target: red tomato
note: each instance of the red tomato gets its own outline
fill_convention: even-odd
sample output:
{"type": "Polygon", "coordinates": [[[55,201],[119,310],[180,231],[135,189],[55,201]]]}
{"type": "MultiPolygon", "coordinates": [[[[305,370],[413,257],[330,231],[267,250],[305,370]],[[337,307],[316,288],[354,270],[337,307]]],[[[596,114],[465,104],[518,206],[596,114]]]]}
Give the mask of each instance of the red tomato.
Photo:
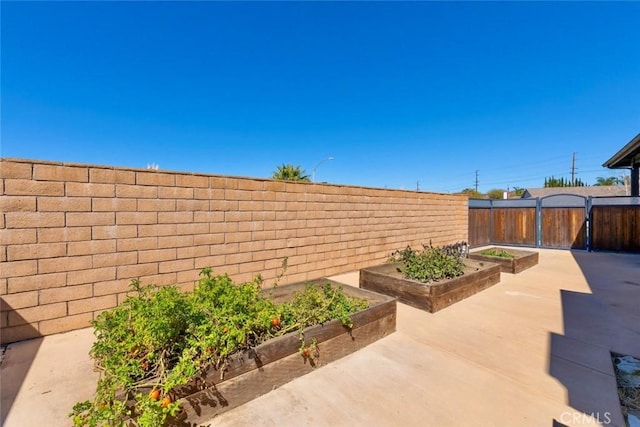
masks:
{"type": "Polygon", "coordinates": [[[169,396],[165,396],[162,401],[161,404],[162,408],[166,408],[168,405],[172,403],[172,401],[170,397],[169,396]]]}

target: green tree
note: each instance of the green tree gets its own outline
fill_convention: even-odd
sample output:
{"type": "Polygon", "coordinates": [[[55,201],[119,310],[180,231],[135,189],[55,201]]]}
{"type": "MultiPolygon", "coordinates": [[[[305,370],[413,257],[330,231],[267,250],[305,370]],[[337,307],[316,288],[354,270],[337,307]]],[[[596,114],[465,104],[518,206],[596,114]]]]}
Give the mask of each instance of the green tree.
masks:
{"type": "Polygon", "coordinates": [[[554,187],[582,187],[587,185],[579,178],[575,179],[573,183],[569,180],[563,177],[559,178],[552,177],[545,178],[544,185],[545,188],[554,187]]]}
{"type": "Polygon", "coordinates": [[[291,164],[284,164],[277,167],[272,176],[273,179],[291,181],[295,181],[310,182],[310,179],[306,172],[299,167],[301,166],[295,166],[291,164]]]}
{"type": "Polygon", "coordinates": [[[608,186],[619,185],[623,185],[623,181],[619,178],[614,176],[609,176],[611,177],[597,177],[596,180],[597,182],[593,185],[598,186],[608,186]]]}
{"type": "Polygon", "coordinates": [[[502,189],[493,189],[487,192],[487,196],[491,199],[502,199],[503,197],[503,193],[506,191],[502,189]]]}
{"type": "Polygon", "coordinates": [[[466,188],[462,190],[461,189],[460,194],[465,194],[469,196],[471,198],[483,198],[483,197],[482,193],[479,192],[472,188],[466,188]]]}

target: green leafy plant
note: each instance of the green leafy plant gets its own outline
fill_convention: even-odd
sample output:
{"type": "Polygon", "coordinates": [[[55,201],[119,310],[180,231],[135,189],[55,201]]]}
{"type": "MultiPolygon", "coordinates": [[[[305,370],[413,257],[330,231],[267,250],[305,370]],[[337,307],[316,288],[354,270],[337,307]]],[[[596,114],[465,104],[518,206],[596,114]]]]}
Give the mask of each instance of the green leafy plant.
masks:
{"type": "Polygon", "coordinates": [[[429,283],[445,279],[449,279],[460,276],[464,273],[465,266],[463,259],[467,249],[467,245],[464,241],[453,245],[438,247],[424,245],[421,251],[415,250],[408,246],[404,249],[395,251],[389,259],[389,262],[399,263],[397,270],[402,273],[404,277],[424,283],[429,283]]]}
{"type": "Polygon", "coordinates": [[[510,253],[505,250],[493,249],[488,249],[480,252],[481,255],[494,257],[507,258],[512,259],[516,256],[510,253]]]}
{"type": "Polygon", "coordinates": [[[301,169],[301,167],[296,165],[290,164],[284,164],[277,167],[276,171],[274,171],[272,175],[272,179],[280,180],[293,181],[310,182],[309,174],[308,176],[305,170],[301,169]]]}
{"type": "Polygon", "coordinates": [[[316,342],[306,345],[302,331],[306,327],[338,318],[346,327],[352,327],[350,314],[368,306],[366,300],[346,296],[341,287],[309,285],[294,294],[292,301],[277,304],[262,291],[262,280],[258,275],[251,282],[236,284],[226,275],[212,275],[211,269],[203,269],[196,289],[190,294],[182,293],[174,286],[158,288],[151,285],[142,286],[137,279],[131,282],[132,292],[120,306],[100,314],[93,323],[96,340],[90,352],[96,367],[101,373],[94,400],[76,403],[69,415],[75,426],[102,426],[123,425],[131,418],[141,427],[163,426],[169,417],[174,417],[181,411],[176,389],[188,383],[212,366],[219,371],[222,379],[231,355],[251,348],[273,337],[296,331],[300,333],[301,353],[305,359],[314,360],[320,355],[316,342]]]}

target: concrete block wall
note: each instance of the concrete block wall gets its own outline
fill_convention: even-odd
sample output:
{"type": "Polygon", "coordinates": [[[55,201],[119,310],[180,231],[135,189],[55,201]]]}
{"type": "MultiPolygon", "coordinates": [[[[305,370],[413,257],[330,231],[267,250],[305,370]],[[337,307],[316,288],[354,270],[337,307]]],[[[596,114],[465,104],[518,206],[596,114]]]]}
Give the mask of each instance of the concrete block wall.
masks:
{"type": "Polygon", "coordinates": [[[114,307],[125,298],[132,278],[159,285],[176,284],[185,290],[192,290],[201,268],[212,267],[215,273],[227,273],[237,281],[244,281],[260,273],[268,286],[272,284],[284,258],[288,256],[288,268],[280,283],[284,284],[351,271],[384,262],[393,250],[432,241],[435,246],[468,239],[468,204],[466,196],[309,183],[298,183],[269,180],[15,159],[1,159],[0,272],[1,323],[0,340],[5,343],[87,327],[92,319],[103,310],[114,307]]]}

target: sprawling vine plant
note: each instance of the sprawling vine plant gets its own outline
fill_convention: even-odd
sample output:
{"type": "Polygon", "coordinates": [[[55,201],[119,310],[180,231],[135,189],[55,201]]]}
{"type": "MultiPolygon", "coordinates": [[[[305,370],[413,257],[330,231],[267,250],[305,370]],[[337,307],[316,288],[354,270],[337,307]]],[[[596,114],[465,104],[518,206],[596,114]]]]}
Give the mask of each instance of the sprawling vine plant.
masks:
{"type": "Polygon", "coordinates": [[[423,250],[416,250],[408,246],[401,250],[397,250],[392,253],[388,261],[394,263],[398,264],[397,270],[407,278],[425,283],[433,282],[444,279],[450,279],[464,274],[465,265],[463,259],[468,253],[468,244],[465,242],[460,242],[450,245],[435,247],[431,243],[428,245],[423,245],[423,250]]]}
{"type": "Polygon", "coordinates": [[[301,331],[306,327],[338,318],[346,327],[352,327],[350,314],[367,306],[367,301],[345,295],[342,288],[330,285],[309,285],[295,293],[289,302],[277,303],[262,291],[262,279],[258,276],[248,283],[236,284],[226,275],[214,275],[209,268],[201,270],[199,282],[193,293],[183,293],[173,286],[158,288],[152,285],[142,286],[138,279],[131,282],[132,293],[120,306],[100,314],[93,323],[96,340],[90,352],[96,367],[101,373],[94,399],[77,403],[70,414],[75,426],[102,426],[123,425],[131,418],[141,427],[155,427],[164,425],[169,417],[176,416],[180,410],[176,388],[188,383],[213,366],[223,376],[231,355],[251,348],[273,337],[297,330],[300,334],[300,356],[312,361],[319,356],[317,342],[306,343],[301,331]]]}

